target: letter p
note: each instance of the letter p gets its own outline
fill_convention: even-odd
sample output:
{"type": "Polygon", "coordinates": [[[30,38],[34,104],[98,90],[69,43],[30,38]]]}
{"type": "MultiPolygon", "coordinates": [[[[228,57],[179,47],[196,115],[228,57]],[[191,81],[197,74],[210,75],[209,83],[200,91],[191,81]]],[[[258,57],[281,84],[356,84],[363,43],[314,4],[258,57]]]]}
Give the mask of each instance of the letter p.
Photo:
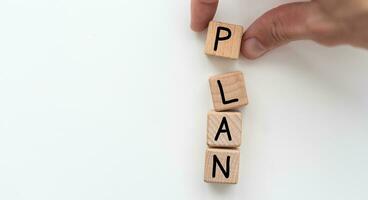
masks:
{"type": "Polygon", "coordinates": [[[219,26],[218,25],[216,32],[216,36],[214,46],[214,51],[217,51],[219,41],[222,41],[230,39],[232,34],[230,29],[225,27],[219,26]],[[226,31],[228,35],[221,37],[221,31],[226,31]]]}

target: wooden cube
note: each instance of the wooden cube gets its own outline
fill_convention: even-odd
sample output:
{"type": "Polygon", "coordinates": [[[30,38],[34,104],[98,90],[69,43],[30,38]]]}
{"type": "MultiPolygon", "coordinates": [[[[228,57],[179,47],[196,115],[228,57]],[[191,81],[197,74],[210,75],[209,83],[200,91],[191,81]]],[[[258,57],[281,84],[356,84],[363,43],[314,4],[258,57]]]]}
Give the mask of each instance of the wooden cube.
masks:
{"type": "Polygon", "coordinates": [[[242,72],[232,72],[210,77],[209,80],[210,88],[212,96],[213,104],[215,111],[222,111],[240,108],[248,104],[248,102],[245,85],[244,78],[242,72]]]}
{"type": "Polygon", "coordinates": [[[210,148],[206,149],[205,162],[204,181],[210,183],[219,183],[234,184],[238,182],[239,166],[240,155],[240,151],[236,149],[221,149],[210,148]]]}
{"type": "Polygon", "coordinates": [[[239,112],[220,112],[210,111],[207,116],[207,145],[211,147],[219,147],[232,148],[241,146],[242,124],[242,114],[239,112]]]}
{"type": "Polygon", "coordinates": [[[219,22],[212,21],[209,23],[207,37],[205,47],[205,53],[209,55],[218,56],[233,59],[238,59],[240,51],[241,43],[243,32],[243,27],[238,25],[230,24],[219,22]]]}

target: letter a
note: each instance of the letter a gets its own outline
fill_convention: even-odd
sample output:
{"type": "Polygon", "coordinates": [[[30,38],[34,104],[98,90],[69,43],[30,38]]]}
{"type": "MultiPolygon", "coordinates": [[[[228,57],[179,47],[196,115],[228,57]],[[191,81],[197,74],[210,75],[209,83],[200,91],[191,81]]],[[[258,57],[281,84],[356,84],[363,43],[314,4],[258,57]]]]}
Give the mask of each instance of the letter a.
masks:
{"type": "Polygon", "coordinates": [[[215,141],[217,141],[220,135],[220,133],[227,133],[227,135],[230,142],[232,139],[230,132],[230,131],[226,117],[223,117],[220,125],[215,137],[215,141]]]}

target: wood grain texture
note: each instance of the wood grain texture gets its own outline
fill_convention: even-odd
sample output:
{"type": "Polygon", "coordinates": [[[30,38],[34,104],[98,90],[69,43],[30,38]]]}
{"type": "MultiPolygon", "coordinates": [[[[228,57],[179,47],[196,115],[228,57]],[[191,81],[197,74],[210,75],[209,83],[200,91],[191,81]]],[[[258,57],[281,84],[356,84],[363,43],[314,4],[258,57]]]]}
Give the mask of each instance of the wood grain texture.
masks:
{"type": "Polygon", "coordinates": [[[211,147],[219,147],[232,148],[241,146],[242,132],[242,114],[239,112],[220,112],[210,111],[207,116],[207,145],[211,147]]]}
{"type": "Polygon", "coordinates": [[[209,24],[208,28],[207,37],[205,45],[205,53],[209,55],[218,56],[233,59],[238,59],[239,57],[240,50],[242,37],[243,33],[243,27],[239,25],[230,24],[226,23],[211,21],[209,24]],[[226,40],[218,41],[218,45],[216,50],[215,51],[215,46],[217,31],[219,31],[219,37],[226,37],[228,33],[225,31],[218,30],[218,27],[224,27],[230,29],[231,33],[231,37],[230,38],[226,40]]]}
{"type": "Polygon", "coordinates": [[[210,183],[236,184],[238,181],[239,171],[240,151],[237,149],[221,149],[209,148],[206,150],[205,163],[204,181],[210,183]],[[215,159],[214,156],[216,156],[221,164],[225,170],[228,168],[229,170],[228,178],[224,175],[217,162],[214,166],[214,164],[215,159]],[[229,166],[228,166],[227,165],[227,160],[229,156],[229,166]]]}
{"type": "Polygon", "coordinates": [[[240,108],[248,104],[248,100],[246,92],[245,84],[244,79],[242,72],[231,72],[229,73],[222,74],[210,77],[209,80],[210,88],[212,96],[213,104],[215,111],[222,111],[235,109],[240,108]],[[238,101],[230,103],[225,103],[222,96],[220,87],[218,81],[220,81],[222,87],[223,93],[224,98],[228,100],[237,99],[238,101]]]}

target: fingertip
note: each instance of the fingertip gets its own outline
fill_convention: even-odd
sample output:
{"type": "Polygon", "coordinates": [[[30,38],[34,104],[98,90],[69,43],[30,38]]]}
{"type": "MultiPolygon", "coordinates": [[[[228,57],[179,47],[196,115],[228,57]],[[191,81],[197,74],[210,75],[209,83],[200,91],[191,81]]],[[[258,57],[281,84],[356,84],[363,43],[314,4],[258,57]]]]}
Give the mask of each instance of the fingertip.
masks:
{"type": "Polygon", "coordinates": [[[203,32],[201,31],[205,30],[206,26],[200,25],[201,24],[196,24],[192,22],[190,25],[191,30],[195,32],[203,32]]]}
{"type": "Polygon", "coordinates": [[[191,7],[191,29],[196,32],[200,32],[206,29],[208,25],[208,24],[213,18],[216,12],[216,11],[218,4],[218,0],[192,0],[191,7]]]}
{"type": "Polygon", "coordinates": [[[257,38],[253,37],[251,38],[243,39],[241,50],[242,55],[251,60],[258,58],[264,55],[267,51],[267,49],[259,42],[257,38]]]}
{"type": "Polygon", "coordinates": [[[291,41],[308,38],[309,33],[306,28],[305,21],[314,13],[310,2],[299,2],[293,3],[285,4],[270,10],[257,19],[247,30],[243,35],[241,52],[247,59],[255,59],[261,57],[270,50],[285,44],[291,41]]]}

